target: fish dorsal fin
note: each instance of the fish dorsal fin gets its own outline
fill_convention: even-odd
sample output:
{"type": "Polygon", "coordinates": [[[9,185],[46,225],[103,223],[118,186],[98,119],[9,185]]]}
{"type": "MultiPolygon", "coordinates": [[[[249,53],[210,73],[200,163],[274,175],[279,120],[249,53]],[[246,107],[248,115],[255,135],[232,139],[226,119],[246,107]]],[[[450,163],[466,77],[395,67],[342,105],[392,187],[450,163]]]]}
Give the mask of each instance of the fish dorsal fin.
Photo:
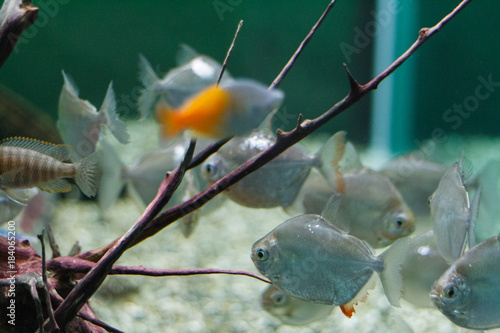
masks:
{"type": "Polygon", "coordinates": [[[18,137],[12,137],[1,141],[0,146],[5,147],[14,147],[32,150],[52,157],[60,161],[69,161],[72,154],[72,150],[71,146],[67,145],[58,145],[45,142],[34,139],[18,137]]]}
{"type": "Polygon", "coordinates": [[[272,122],[273,118],[276,114],[278,110],[277,108],[276,108],[268,114],[262,122],[257,129],[257,130],[266,134],[267,135],[272,135],[272,122]]]}
{"type": "Polygon", "coordinates": [[[176,55],[176,61],[179,67],[189,62],[195,58],[199,56],[199,53],[191,47],[186,44],[182,43],[176,55]]]}
{"type": "Polygon", "coordinates": [[[341,207],[344,199],[344,195],[339,193],[334,193],[330,198],[322,212],[321,215],[323,218],[343,231],[349,234],[350,228],[350,223],[348,217],[345,212],[341,207]]]}
{"type": "Polygon", "coordinates": [[[369,294],[368,291],[374,289],[376,284],[376,274],[372,273],[371,277],[368,281],[360,290],[355,296],[352,300],[347,303],[340,306],[341,309],[345,316],[349,318],[351,318],[353,313],[355,313],[354,305],[358,305],[358,302],[365,302],[369,294]]]}
{"type": "Polygon", "coordinates": [[[64,70],[63,69],[62,73],[64,81],[64,85],[69,92],[71,94],[76,97],[78,97],[79,93],[79,90],[74,81],[71,77],[64,72],[64,70]]]}
{"type": "Polygon", "coordinates": [[[465,155],[464,151],[462,151],[460,156],[459,163],[459,168],[462,181],[463,184],[467,183],[467,182],[471,177],[473,173],[473,164],[465,155]]]}
{"type": "Polygon", "coordinates": [[[340,170],[338,171],[344,172],[350,170],[352,170],[361,169],[363,166],[359,158],[359,156],[355,148],[351,142],[347,141],[345,146],[344,153],[343,157],[339,164],[340,166],[340,170]]]}

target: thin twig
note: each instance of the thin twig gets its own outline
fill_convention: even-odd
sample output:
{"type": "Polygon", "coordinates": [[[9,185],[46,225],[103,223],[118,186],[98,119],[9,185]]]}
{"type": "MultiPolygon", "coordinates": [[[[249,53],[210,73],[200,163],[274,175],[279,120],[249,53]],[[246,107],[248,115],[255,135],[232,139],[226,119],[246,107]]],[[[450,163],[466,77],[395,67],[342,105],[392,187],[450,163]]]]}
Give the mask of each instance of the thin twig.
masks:
{"type": "Polygon", "coordinates": [[[43,287],[42,289],[44,294],[46,310],[49,315],[49,321],[48,326],[51,332],[59,332],[59,327],[55,319],[50,297],[48,279],[47,280],[46,257],[44,239],[44,229],[41,234],[37,236],[41,243],[42,251],[42,269],[43,287]]]}
{"type": "Polygon", "coordinates": [[[81,313],[79,313],[76,315],[84,320],[89,322],[95,325],[105,329],[107,332],[116,333],[124,333],[123,331],[119,330],[100,320],[99,319],[90,317],[85,314],[81,313]]]}
{"type": "Polygon", "coordinates": [[[47,235],[52,252],[52,258],[58,257],[61,256],[60,250],[55,239],[50,223],[46,223],[46,226],[45,226],[47,233],[47,235]]]}
{"type": "Polygon", "coordinates": [[[289,71],[305,47],[311,39],[318,28],[326,17],[331,8],[336,4],[336,0],[332,0],[325,10],[322,15],[316,23],[312,28],[309,33],[306,37],[301,43],[296,51],[288,62],[283,69],[272,83],[269,88],[270,89],[276,88],[280,85],[282,81],[289,71]]]}
{"type": "Polygon", "coordinates": [[[230,57],[240,30],[242,26],[243,22],[243,20],[240,20],[239,25],[238,23],[237,29],[234,36],[231,44],[229,48],[222,66],[218,79],[216,84],[218,85],[220,82],[227,66],[228,62],[230,57]]]}

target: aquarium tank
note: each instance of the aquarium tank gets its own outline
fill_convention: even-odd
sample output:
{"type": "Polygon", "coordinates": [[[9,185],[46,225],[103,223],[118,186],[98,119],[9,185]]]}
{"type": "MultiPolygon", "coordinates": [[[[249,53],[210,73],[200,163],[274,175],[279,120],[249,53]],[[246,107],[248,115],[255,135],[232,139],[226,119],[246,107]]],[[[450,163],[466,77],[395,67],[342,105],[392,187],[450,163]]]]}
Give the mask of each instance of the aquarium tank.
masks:
{"type": "Polygon", "coordinates": [[[500,8],[496,2],[375,0],[371,1],[274,2],[235,0],[187,1],[2,0],[0,12],[0,269],[1,332],[269,332],[460,332],[464,329],[500,331],[499,259],[500,142],[496,107],[500,104],[500,45],[495,37],[500,25],[494,15],[500,8]]]}

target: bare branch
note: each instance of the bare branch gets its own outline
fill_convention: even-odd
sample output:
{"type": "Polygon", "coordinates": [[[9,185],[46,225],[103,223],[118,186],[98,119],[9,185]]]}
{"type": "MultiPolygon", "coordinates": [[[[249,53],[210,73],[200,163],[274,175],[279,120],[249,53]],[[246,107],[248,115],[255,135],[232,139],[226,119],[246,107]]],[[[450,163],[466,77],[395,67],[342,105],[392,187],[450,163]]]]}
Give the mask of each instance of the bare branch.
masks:
{"type": "Polygon", "coordinates": [[[240,20],[239,25],[238,23],[237,29],[233,38],[233,40],[229,48],[222,66],[217,82],[217,86],[219,84],[221,80],[226,68],[233,49],[240,30],[242,26],[243,22],[243,20],[240,20]]]}
{"type": "Polygon", "coordinates": [[[50,331],[60,331],[57,323],[55,320],[49,290],[49,285],[47,277],[46,260],[45,248],[44,237],[44,231],[42,231],[42,234],[37,236],[41,243],[42,249],[42,268],[43,288],[42,288],[44,295],[46,308],[49,314],[49,322],[48,327],[50,331]]]}
{"type": "Polygon", "coordinates": [[[277,88],[281,83],[305,47],[311,39],[316,31],[319,27],[326,17],[331,8],[336,4],[336,0],[332,0],[325,10],[322,15],[317,22],[312,28],[308,34],[305,38],[301,43],[296,51],[288,62],[283,69],[272,83],[269,88],[270,89],[277,88]]]}

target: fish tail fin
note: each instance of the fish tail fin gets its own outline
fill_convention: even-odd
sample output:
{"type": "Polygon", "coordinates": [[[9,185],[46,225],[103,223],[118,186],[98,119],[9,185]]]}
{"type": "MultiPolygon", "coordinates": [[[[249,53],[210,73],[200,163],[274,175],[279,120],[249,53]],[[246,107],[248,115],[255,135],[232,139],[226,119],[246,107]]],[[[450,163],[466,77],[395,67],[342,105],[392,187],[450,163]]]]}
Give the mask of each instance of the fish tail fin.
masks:
{"type": "Polygon", "coordinates": [[[108,87],[107,92],[99,113],[103,113],[106,119],[107,125],[115,137],[120,143],[125,144],[129,142],[129,135],[127,131],[126,123],[120,119],[118,114],[116,111],[116,103],[115,96],[111,82],[108,87]]]}
{"type": "Polygon", "coordinates": [[[76,172],[75,181],[78,186],[83,193],[88,197],[93,197],[96,195],[99,182],[99,179],[101,172],[98,162],[98,157],[96,152],[86,157],[76,163],[76,172]]]}
{"type": "Polygon", "coordinates": [[[177,112],[176,112],[164,104],[160,104],[157,109],[157,119],[161,127],[163,136],[170,138],[174,137],[184,129],[182,118],[182,114],[177,112]]]}
{"type": "Polygon", "coordinates": [[[381,281],[387,298],[392,305],[398,307],[400,306],[399,300],[401,296],[403,285],[402,276],[400,270],[400,266],[404,261],[409,250],[411,240],[407,237],[396,240],[386,251],[385,251],[379,256],[384,262],[384,267],[380,275],[381,281]]]}
{"type": "Polygon", "coordinates": [[[100,142],[102,159],[101,163],[102,173],[100,181],[100,185],[98,191],[98,202],[100,207],[105,210],[113,206],[116,202],[125,184],[122,175],[123,164],[118,154],[108,141],[103,140],[100,142]]]}
{"type": "Polygon", "coordinates": [[[500,208],[497,202],[500,202],[500,186],[499,182],[500,178],[500,160],[490,160],[474,179],[473,182],[475,186],[481,186],[482,190],[482,194],[475,234],[476,241],[479,242],[496,235],[500,232],[500,222],[499,224],[500,208]]]}
{"type": "Polygon", "coordinates": [[[138,99],[138,106],[140,113],[141,119],[144,119],[150,112],[155,102],[158,95],[155,90],[158,83],[160,79],[155,72],[146,58],[141,54],[139,54],[139,76],[144,88],[140,90],[140,95],[138,99]]]}
{"type": "Polygon", "coordinates": [[[360,168],[362,167],[359,157],[354,147],[350,142],[346,141],[346,131],[339,131],[332,136],[320,149],[316,155],[321,162],[320,171],[323,175],[338,192],[343,193],[342,189],[343,179],[340,173],[349,170],[360,168]]]}

